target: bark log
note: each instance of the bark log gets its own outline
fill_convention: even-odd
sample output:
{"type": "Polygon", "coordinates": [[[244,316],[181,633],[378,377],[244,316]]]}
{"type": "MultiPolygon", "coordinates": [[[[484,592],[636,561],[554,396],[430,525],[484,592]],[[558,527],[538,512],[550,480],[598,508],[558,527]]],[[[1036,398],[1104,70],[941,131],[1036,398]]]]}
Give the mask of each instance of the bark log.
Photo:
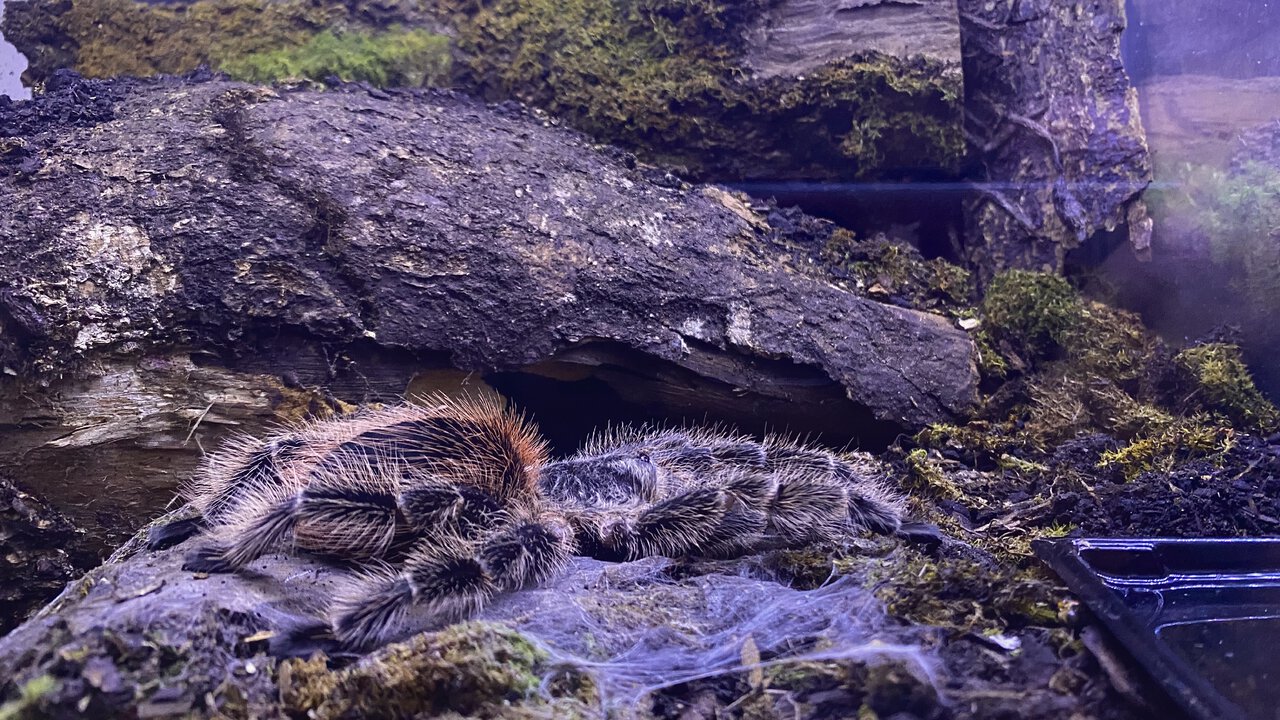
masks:
{"type": "Polygon", "coordinates": [[[1152,177],[1135,91],[1125,71],[1120,54],[1120,39],[1125,23],[1122,0],[1108,0],[1088,5],[1045,2],[986,3],[979,0],[960,0],[966,86],[966,130],[974,155],[984,166],[979,193],[965,204],[967,259],[984,280],[1008,268],[1063,271],[1067,253],[1103,233],[1123,229],[1136,252],[1149,253],[1151,224],[1138,197],[1152,177]]]}
{"type": "Polygon", "coordinates": [[[961,60],[959,19],[955,0],[921,0],[917,2],[902,2],[894,0],[844,0],[837,2],[822,0],[784,0],[771,5],[749,34],[744,63],[760,75],[793,77],[811,72],[825,64],[863,53],[878,52],[905,58],[923,56],[938,61],[958,74],[961,60]]]}
{"type": "Polygon", "coordinates": [[[449,367],[499,379],[522,373],[548,383],[589,377],[644,405],[649,415],[754,419],[761,424],[879,437],[964,414],[975,400],[977,378],[969,338],[941,317],[879,304],[840,288],[813,261],[813,248],[772,229],[739,198],[716,188],[681,185],[618,154],[600,153],[579,134],[550,128],[521,111],[499,111],[447,93],[388,95],[379,91],[279,92],[229,82],[93,82],[65,76],[32,103],[3,109],[0,193],[11,204],[0,220],[0,317],[3,321],[1,416],[7,427],[0,458],[77,519],[125,537],[224,432],[356,402],[388,399],[408,391],[419,372],[449,367]]]}

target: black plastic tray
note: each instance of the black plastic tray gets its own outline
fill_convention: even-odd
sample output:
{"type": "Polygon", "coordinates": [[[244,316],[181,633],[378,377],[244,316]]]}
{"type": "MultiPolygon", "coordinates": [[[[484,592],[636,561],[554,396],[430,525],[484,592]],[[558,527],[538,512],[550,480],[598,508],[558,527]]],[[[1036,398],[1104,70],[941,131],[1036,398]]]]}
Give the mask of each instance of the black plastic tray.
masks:
{"type": "Polygon", "coordinates": [[[1280,539],[1045,539],[1032,544],[1037,555],[1052,567],[1151,675],[1190,716],[1199,720],[1280,720],[1280,539]]]}

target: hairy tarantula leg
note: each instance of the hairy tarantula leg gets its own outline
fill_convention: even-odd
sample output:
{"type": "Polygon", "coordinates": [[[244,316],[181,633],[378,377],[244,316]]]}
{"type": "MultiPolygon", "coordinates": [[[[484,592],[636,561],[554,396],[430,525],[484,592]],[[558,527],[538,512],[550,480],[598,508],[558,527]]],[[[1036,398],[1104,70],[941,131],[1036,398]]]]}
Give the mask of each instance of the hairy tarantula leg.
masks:
{"type": "Polygon", "coordinates": [[[747,472],[729,477],[723,484],[723,489],[735,502],[754,508],[762,508],[772,498],[776,491],[776,479],[766,473],[752,472],[747,472]]]}
{"type": "Polygon", "coordinates": [[[471,538],[490,528],[504,524],[504,513],[502,505],[488,492],[471,486],[420,485],[401,492],[399,504],[407,522],[420,532],[457,531],[465,538],[471,538]]]}
{"type": "Polygon", "coordinates": [[[494,582],[469,546],[455,539],[456,545],[439,547],[424,541],[411,552],[403,571],[379,570],[367,573],[337,598],[333,606],[333,628],[335,636],[347,647],[363,648],[382,643],[398,625],[410,607],[416,603],[427,604],[432,613],[449,619],[465,616],[478,610],[496,590],[494,582]]]}
{"type": "Polygon", "coordinates": [[[834,540],[840,537],[847,525],[847,498],[843,488],[804,478],[781,479],[767,510],[769,518],[769,528],[787,543],[801,544],[815,540],[834,540]]]}
{"type": "Polygon", "coordinates": [[[190,570],[209,572],[228,572],[249,563],[291,536],[308,550],[324,555],[355,559],[375,558],[384,554],[394,541],[396,529],[396,497],[375,488],[322,486],[305,489],[302,493],[279,501],[246,520],[230,527],[239,535],[231,544],[213,544],[189,554],[184,567],[190,570]]]}
{"type": "Polygon", "coordinates": [[[440,484],[419,486],[402,492],[399,497],[399,506],[409,524],[419,531],[428,531],[446,526],[454,521],[461,509],[464,499],[456,486],[440,484]]]}
{"type": "Polygon", "coordinates": [[[880,535],[891,535],[897,532],[902,526],[901,512],[898,508],[888,504],[877,498],[862,495],[851,489],[848,493],[848,510],[851,520],[859,527],[880,535]]]}
{"type": "Polygon", "coordinates": [[[398,625],[416,598],[416,588],[408,572],[393,570],[390,566],[367,571],[354,579],[346,590],[338,595],[331,606],[333,635],[344,645],[353,649],[366,648],[383,642],[394,627],[398,625]]]}
{"type": "Polygon", "coordinates": [[[248,453],[237,467],[223,468],[228,480],[225,487],[210,500],[204,511],[206,518],[217,519],[233,506],[255,491],[279,486],[281,482],[280,473],[284,465],[296,457],[305,445],[304,441],[290,435],[283,435],[262,443],[260,447],[248,453]]]}
{"type": "Polygon", "coordinates": [[[643,509],[632,516],[618,516],[587,508],[578,508],[576,526],[581,551],[595,558],[609,561],[628,560],[651,556],[676,557],[693,551],[714,532],[726,512],[727,498],[720,490],[712,488],[697,488],[643,509]]]}
{"type": "Polygon", "coordinates": [[[875,480],[860,476],[854,468],[844,461],[838,461],[835,466],[835,475],[847,489],[849,517],[856,527],[865,529],[877,534],[890,535],[895,533],[902,527],[903,503],[901,499],[875,480]]]}
{"type": "Polygon", "coordinates": [[[204,499],[201,517],[183,519],[152,528],[148,534],[148,548],[154,550],[164,549],[180,543],[222,519],[230,509],[260,489],[280,486],[280,468],[296,456],[305,443],[289,434],[265,442],[244,437],[232,441],[229,447],[211,456],[201,471],[201,479],[196,481],[197,491],[204,499]]]}
{"type": "Polygon", "coordinates": [[[298,502],[298,497],[292,497],[271,507],[247,526],[239,539],[230,545],[214,544],[199,548],[186,556],[183,568],[190,571],[218,573],[232,571],[255,559],[280,542],[294,530],[296,519],[295,509],[298,502]]]}
{"type": "Polygon", "coordinates": [[[430,613],[450,619],[470,615],[477,611],[499,590],[511,590],[542,581],[562,571],[572,552],[572,536],[567,525],[559,519],[544,518],[516,524],[499,531],[476,546],[454,537],[438,536],[425,539],[411,552],[403,571],[380,569],[366,573],[335,601],[333,608],[333,633],[348,648],[364,648],[384,642],[400,623],[410,607],[417,603],[427,604],[430,613]]]}
{"type": "Polygon", "coordinates": [[[395,540],[397,528],[397,497],[390,492],[374,487],[344,487],[323,486],[308,488],[301,494],[294,508],[295,518],[294,538],[299,546],[317,554],[346,559],[369,559],[384,556],[395,540]]]}
{"type": "Polygon", "coordinates": [[[768,459],[767,466],[768,470],[784,475],[829,476],[835,471],[836,460],[830,452],[812,447],[795,445],[783,440],[775,440],[768,446],[767,455],[768,459]]]}
{"type": "Polygon", "coordinates": [[[757,442],[744,440],[742,441],[713,443],[709,447],[711,454],[716,460],[748,468],[765,468],[768,459],[764,448],[757,442]]]}
{"type": "Polygon", "coordinates": [[[504,589],[514,590],[526,585],[539,583],[562,571],[573,551],[573,534],[565,521],[544,519],[514,525],[498,533],[484,542],[479,555],[481,561],[491,577],[504,589]]]}
{"type": "Polygon", "coordinates": [[[701,556],[712,558],[731,558],[750,553],[764,541],[764,533],[768,524],[768,516],[764,512],[754,508],[740,505],[729,511],[698,549],[701,556]]]}

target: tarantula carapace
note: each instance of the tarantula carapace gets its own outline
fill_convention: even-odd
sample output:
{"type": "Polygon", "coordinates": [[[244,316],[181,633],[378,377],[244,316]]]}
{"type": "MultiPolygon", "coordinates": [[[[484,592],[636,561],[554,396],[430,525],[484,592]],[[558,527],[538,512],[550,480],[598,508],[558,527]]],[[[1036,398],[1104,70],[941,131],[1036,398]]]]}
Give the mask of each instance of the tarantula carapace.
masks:
{"type": "Polygon", "coordinates": [[[779,439],[757,441],[707,429],[660,430],[626,429],[600,436],[574,457],[552,462],[535,427],[498,400],[433,397],[420,404],[365,411],[348,418],[314,423],[262,439],[240,438],[213,455],[182,493],[200,512],[201,517],[156,528],[152,546],[167,546],[202,528],[207,541],[187,556],[187,569],[209,572],[233,571],[273,548],[287,546],[366,567],[331,604],[329,621],[333,635],[347,648],[359,649],[382,643],[411,604],[426,604],[433,614],[451,618],[470,614],[497,592],[517,589],[558,573],[575,553],[607,560],[626,560],[649,556],[736,556],[767,548],[838,540],[861,529],[890,534],[899,528],[903,503],[862,460],[779,439]]]}

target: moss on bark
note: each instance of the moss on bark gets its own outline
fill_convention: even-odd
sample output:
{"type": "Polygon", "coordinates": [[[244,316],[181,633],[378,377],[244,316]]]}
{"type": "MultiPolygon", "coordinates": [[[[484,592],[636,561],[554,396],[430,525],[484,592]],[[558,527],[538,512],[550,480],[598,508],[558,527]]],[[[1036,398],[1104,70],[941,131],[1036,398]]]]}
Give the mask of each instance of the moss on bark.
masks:
{"type": "Polygon", "coordinates": [[[393,5],[388,8],[313,0],[283,0],[266,4],[245,0],[202,0],[180,5],[138,3],[131,0],[32,0],[6,22],[7,35],[37,60],[28,74],[35,80],[66,63],[88,77],[184,73],[204,65],[256,81],[326,73],[383,85],[444,82],[496,101],[514,98],[543,108],[604,141],[617,144],[698,178],[858,178],[894,176],[913,171],[954,172],[965,149],[961,126],[961,79],[957,69],[939,61],[867,53],[828,63],[800,77],[755,78],[741,60],[744,32],[770,1],[644,0],[624,4],[606,0],[444,0],[421,7],[393,5]],[[361,38],[389,23],[453,35],[453,71],[446,78],[443,47],[433,42],[431,50],[386,57],[406,36],[383,37],[380,48],[359,42],[360,65],[302,62],[335,37],[361,38]]]}
{"type": "Polygon", "coordinates": [[[830,63],[800,78],[753,79],[738,60],[744,28],[768,3],[757,0],[740,4],[710,0],[652,0],[621,4],[605,0],[443,0],[458,35],[458,81],[494,99],[513,97],[548,109],[601,138],[636,150],[700,177],[865,177],[905,168],[955,169],[964,147],[959,121],[961,85],[959,75],[939,62],[868,54],[830,63]]]}
{"type": "Polygon", "coordinates": [[[283,706],[289,713],[314,718],[372,717],[406,718],[454,712],[471,717],[490,717],[506,714],[514,703],[531,716],[537,716],[539,709],[554,717],[582,716],[595,699],[557,693],[564,687],[551,687],[549,697],[535,699],[548,657],[526,637],[500,625],[472,622],[449,627],[435,634],[417,635],[403,643],[391,645],[345,669],[330,670],[322,654],[306,660],[293,659],[282,663],[277,674],[283,706]]]}

